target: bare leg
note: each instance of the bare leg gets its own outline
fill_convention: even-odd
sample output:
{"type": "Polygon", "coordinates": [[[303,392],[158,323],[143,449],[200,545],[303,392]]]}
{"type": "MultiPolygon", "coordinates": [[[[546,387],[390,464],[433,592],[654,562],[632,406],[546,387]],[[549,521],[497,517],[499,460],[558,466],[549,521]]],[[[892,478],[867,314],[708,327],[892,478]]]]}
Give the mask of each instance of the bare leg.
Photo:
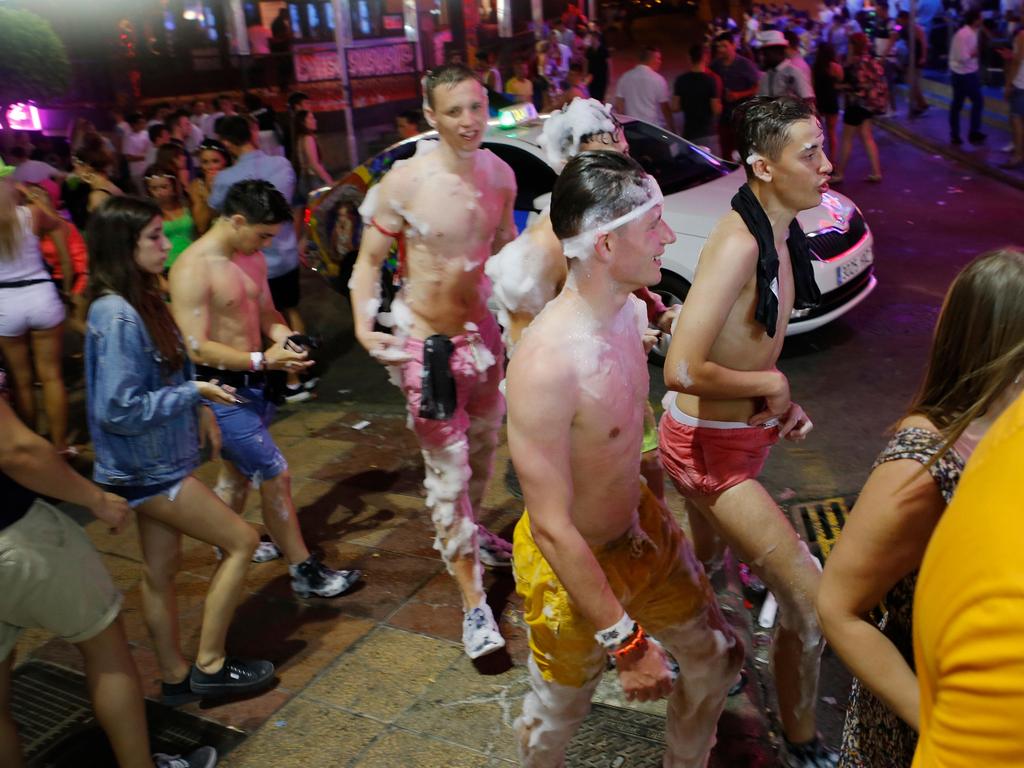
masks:
{"type": "Polygon", "coordinates": [[[725,545],[715,528],[713,520],[696,504],[684,497],[684,505],[686,509],[690,527],[691,539],[695,554],[702,564],[709,577],[722,566],[725,545]]]}
{"type": "Polygon", "coordinates": [[[11,674],[15,655],[13,650],[6,659],[0,661],[0,765],[7,766],[11,768],[23,768],[24,764],[21,753],[20,744],[15,724],[11,712],[11,674]]]}
{"type": "Polygon", "coordinates": [[[845,169],[848,165],[850,155],[852,150],[853,138],[857,128],[853,126],[843,124],[842,139],[839,162],[837,166],[834,170],[833,176],[837,176],[842,177],[845,169]]]}
{"type": "Polygon", "coordinates": [[[274,542],[291,565],[297,565],[308,559],[310,554],[304,541],[291,495],[289,470],[286,470],[270,480],[263,480],[260,486],[262,513],[264,523],[274,542]]]}
{"type": "Polygon", "coordinates": [[[67,395],[62,373],[63,339],[63,322],[56,327],[45,330],[32,331],[30,335],[34,362],[36,371],[42,384],[44,410],[47,417],[51,442],[59,452],[67,448],[67,395]]]}
{"type": "Polygon", "coordinates": [[[35,399],[33,391],[33,371],[28,338],[28,334],[18,337],[0,337],[0,349],[7,364],[14,401],[15,409],[20,419],[33,431],[37,429],[35,399]]]}
{"type": "Polygon", "coordinates": [[[84,658],[87,683],[96,718],[107,735],[116,757],[119,768],[153,768],[142,690],[136,667],[130,653],[120,620],[118,618],[100,634],[78,645],[84,658]]]}
{"type": "Polygon", "coordinates": [[[792,743],[806,743],[815,737],[815,708],[820,656],[824,645],[815,614],[815,600],[821,572],[807,549],[773,499],[756,480],[748,480],[716,496],[693,500],[714,522],[716,528],[735,553],[746,562],[776,596],[780,606],[780,621],[773,649],[776,684],[783,731],[792,743]]]}
{"type": "Polygon", "coordinates": [[[873,134],[872,128],[873,122],[870,120],[865,120],[859,128],[860,135],[869,159],[872,170],[873,177],[881,179],[882,174],[880,164],[879,152],[873,134]]]}
{"type": "Polygon", "coordinates": [[[243,513],[250,485],[248,480],[230,461],[222,460],[221,468],[216,485],[213,490],[216,495],[239,516],[243,513]]]}
{"type": "Polygon", "coordinates": [[[524,698],[522,714],[514,723],[520,764],[521,768],[561,768],[564,764],[564,753],[567,745],[590,710],[592,696],[602,676],[604,659],[602,653],[599,660],[603,663],[594,669],[592,676],[583,687],[576,688],[545,680],[541,674],[532,656],[528,661],[529,678],[531,689],[524,698]]]}
{"type": "Polygon", "coordinates": [[[223,665],[227,632],[243,590],[250,559],[258,543],[257,532],[233,512],[199,481],[189,477],[173,502],[163,497],[148,502],[140,508],[139,522],[147,577],[143,582],[144,607],[148,597],[153,600],[154,609],[145,608],[147,624],[153,637],[165,682],[179,683],[188,672],[188,665],[180,654],[174,583],[178,567],[178,543],[181,533],[220,548],[224,556],[211,581],[204,604],[203,621],[196,662],[201,671],[215,674],[223,665]]]}

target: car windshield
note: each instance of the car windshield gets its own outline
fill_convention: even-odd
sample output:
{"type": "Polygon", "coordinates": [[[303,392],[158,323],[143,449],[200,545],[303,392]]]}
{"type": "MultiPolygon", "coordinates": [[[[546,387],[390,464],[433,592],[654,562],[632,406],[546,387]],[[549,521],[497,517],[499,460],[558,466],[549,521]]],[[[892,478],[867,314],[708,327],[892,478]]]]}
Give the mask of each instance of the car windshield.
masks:
{"type": "Polygon", "coordinates": [[[683,191],[726,175],[734,169],[735,165],[715,157],[665,130],[641,121],[631,121],[624,124],[625,133],[629,144],[629,154],[634,158],[655,178],[666,195],[683,191]]]}

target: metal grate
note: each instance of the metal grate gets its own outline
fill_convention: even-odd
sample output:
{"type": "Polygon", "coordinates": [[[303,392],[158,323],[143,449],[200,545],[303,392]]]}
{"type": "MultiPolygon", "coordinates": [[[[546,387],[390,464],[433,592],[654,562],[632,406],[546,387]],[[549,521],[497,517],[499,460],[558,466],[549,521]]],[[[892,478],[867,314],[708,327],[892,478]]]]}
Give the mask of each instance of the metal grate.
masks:
{"type": "Polygon", "coordinates": [[[789,506],[789,515],[796,529],[811,547],[812,552],[816,549],[820,553],[822,561],[826,559],[838,538],[855,498],[834,497],[821,500],[796,503],[789,506]]]}
{"type": "Polygon", "coordinates": [[[571,768],[660,768],[665,748],[664,733],[665,723],[664,718],[640,712],[595,703],[591,712],[568,747],[566,755],[566,767],[571,768]]]}
{"type": "MultiPolygon", "coordinates": [[[[40,661],[31,661],[15,669],[12,679],[12,710],[28,768],[111,768],[117,764],[105,735],[94,719],[83,675],[40,661]]],[[[147,701],[146,712],[152,751],[173,754],[184,754],[202,745],[212,745],[222,756],[239,744],[246,736],[242,732],[147,701]]]]}

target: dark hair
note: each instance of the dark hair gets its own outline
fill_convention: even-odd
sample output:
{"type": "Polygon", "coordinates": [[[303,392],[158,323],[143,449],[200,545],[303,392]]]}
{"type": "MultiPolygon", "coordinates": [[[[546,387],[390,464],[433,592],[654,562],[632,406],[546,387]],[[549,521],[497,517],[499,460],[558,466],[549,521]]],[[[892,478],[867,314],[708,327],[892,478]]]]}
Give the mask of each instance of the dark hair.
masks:
{"type": "Polygon", "coordinates": [[[444,86],[450,89],[462,82],[471,79],[480,82],[475,73],[463,64],[447,64],[436,69],[428,71],[423,81],[424,95],[427,103],[432,109],[434,105],[433,93],[437,87],[444,86]]]}
{"type": "Polygon", "coordinates": [[[867,36],[861,32],[851,34],[848,41],[850,53],[856,56],[863,56],[869,52],[869,42],[867,36]]]}
{"type": "Polygon", "coordinates": [[[635,160],[618,152],[601,150],[582,152],[571,159],[556,180],[551,198],[551,221],[553,230],[557,237],[564,239],[577,235],[586,227],[588,215],[599,210],[611,220],[628,212],[637,206],[636,195],[629,194],[633,188],[642,187],[647,174],[635,160]]]}
{"type": "Polygon", "coordinates": [[[799,49],[800,45],[799,37],[795,31],[791,29],[787,29],[783,33],[787,41],[788,46],[795,49],[799,49]]]}
{"type": "Polygon", "coordinates": [[[125,121],[131,126],[140,121],[145,119],[143,114],[139,112],[135,111],[130,113],[125,117],[125,121]]]}
{"type": "Polygon", "coordinates": [[[15,145],[17,146],[12,147],[9,153],[11,158],[15,158],[22,159],[27,158],[27,152],[24,146],[20,145],[15,145]]]}
{"type": "Polygon", "coordinates": [[[162,133],[168,132],[168,129],[165,124],[161,122],[149,126],[148,131],[149,138],[151,142],[155,142],[162,133]]]}
{"type": "Polygon", "coordinates": [[[263,108],[264,104],[261,98],[257,95],[248,91],[243,97],[243,102],[245,109],[251,113],[259,110],[263,108]]]}
{"type": "Polygon", "coordinates": [[[641,52],[639,60],[644,63],[650,61],[656,54],[660,54],[661,52],[660,48],[653,46],[645,46],[641,52]]]}
{"type": "Polygon", "coordinates": [[[726,42],[735,45],[735,37],[733,33],[729,31],[723,31],[714,37],[713,43],[726,42]]]}
{"type": "Polygon", "coordinates": [[[96,133],[87,133],[83,139],[82,145],[77,154],[78,159],[84,164],[96,171],[105,172],[109,170],[114,161],[114,157],[105,145],[101,136],[96,133]]]}
{"type": "Polygon", "coordinates": [[[178,121],[182,118],[190,118],[191,116],[188,110],[183,109],[179,109],[174,111],[165,118],[164,125],[171,131],[178,121]]]}
{"type": "Polygon", "coordinates": [[[979,9],[975,7],[972,7],[965,12],[962,19],[962,26],[972,25],[981,17],[981,13],[979,9]]]}
{"type": "Polygon", "coordinates": [[[146,196],[150,196],[148,185],[146,182],[151,178],[168,178],[172,179],[176,194],[180,201],[183,196],[183,189],[175,167],[164,162],[158,158],[157,162],[150,165],[145,169],[143,176],[143,190],[146,196]]]}
{"type": "Polygon", "coordinates": [[[214,108],[218,110],[223,110],[222,102],[227,101],[231,102],[231,97],[225,94],[220,94],[212,99],[212,103],[214,108]]]}
{"type": "Polygon", "coordinates": [[[744,162],[751,153],[756,152],[769,159],[777,160],[789,139],[790,126],[794,123],[811,117],[815,114],[805,100],[788,97],[776,97],[758,96],[748,100],[735,109],[733,123],[741,160],[744,164],[749,179],[753,172],[750,164],[744,162]]]}
{"type": "Polygon", "coordinates": [[[161,293],[157,276],[142,271],[136,262],[135,257],[142,231],[153,219],[161,217],[161,211],[154,201],[133,196],[114,196],[108,198],[90,215],[86,237],[89,259],[91,299],[95,300],[104,294],[110,292],[120,295],[139,313],[152,340],[163,359],[165,371],[178,371],[184,363],[184,352],[180,335],[161,293]]]}
{"type": "Polygon", "coordinates": [[[691,62],[695,64],[701,62],[707,53],[707,46],[703,43],[693,43],[689,49],[689,55],[691,62]]]}
{"type": "Polygon", "coordinates": [[[290,94],[287,99],[287,105],[289,110],[293,110],[297,104],[305,100],[309,100],[309,96],[305,92],[297,91],[290,94]]]}
{"type": "Polygon", "coordinates": [[[232,158],[230,153],[226,146],[219,140],[211,138],[205,138],[198,146],[196,150],[197,155],[205,151],[215,151],[221,154],[224,159],[227,167],[232,164],[232,158]]]}
{"type": "Polygon", "coordinates": [[[415,126],[419,126],[422,118],[420,110],[411,109],[400,112],[397,117],[403,118],[407,122],[415,126]]]}
{"type": "Polygon", "coordinates": [[[231,115],[222,117],[217,121],[215,130],[221,140],[226,142],[230,142],[238,146],[242,146],[252,142],[252,135],[249,121],[243,115],[231,115]]]}
{"type": "Polygon", "coordinates": [[[831,43],[823,42],[819,42],[812,69],[815,78],[820,80],[828,77],[829,64],[837,61],[835,48],[831,43]]]}
{"type": "Polygon", "coordinates": [[[221,210],[223,217],[229,217],[237,214],[243,216],[250,225],[266,225],[290,222],[292,218],[291,208],[284,196],[268,181],[257,179],[249,179],[235,183],[229,188],[221,210]]]}
{"type": "Polygon", "coordinates": [[[312,112],[308,110],[300,110],[294,113],[293,123],[294,127],[294,137],[297,139],[306,135],[311,135],[315,132],[309,130],[304,124],[307,117],[312,112]]]}

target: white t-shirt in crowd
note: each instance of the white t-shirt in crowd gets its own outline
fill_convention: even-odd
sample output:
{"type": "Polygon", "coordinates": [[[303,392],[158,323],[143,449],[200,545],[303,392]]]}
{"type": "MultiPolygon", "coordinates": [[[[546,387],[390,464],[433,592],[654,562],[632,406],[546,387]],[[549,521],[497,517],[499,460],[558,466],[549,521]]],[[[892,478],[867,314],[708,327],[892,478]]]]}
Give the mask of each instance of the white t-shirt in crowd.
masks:
{"type": "Polygon", "coordinates": [[[669,88],[666,79],[645,64],[639,64],[621,76],[616,86],[615,98],[623,100],[625,114],[641,119],[664,128],[668,127],[665,123],[665,119],[661,105],[670,102],[669,88]]]}
{"type": "Polygon", "coordinates": [[[767,70],[760,79],[758,95],[774,97],[788,96],[804,100],[815,98],[812,82],[809,75],[789,59],[785,59],[773,69],[767,70]]]}
{"type": "Polygon", "coordinates": [[[141,177],[146,167],[147,163],[145,158],[151,145],[147,129],[127,134],[122,145],[122,154],[127,155],[141,156],[145,159],[128,162],[129,175],[136,178],[141,177]]]}
{"type": "Polygon", "coordinates": [[[46,179],[61,176],[61,172],[50,164],[40,161],[28,159],[18,165],[12,175],[15,181],[30,184],[39,184],[46,179]]]}
{"type": "Polygon", "coordinates": [[[951,43],[949,57],[949,68],[951,72],[962,75],[979,72],[978,51],[978,32],[969,25],[963,25],[954,35],[951,43]]]}

